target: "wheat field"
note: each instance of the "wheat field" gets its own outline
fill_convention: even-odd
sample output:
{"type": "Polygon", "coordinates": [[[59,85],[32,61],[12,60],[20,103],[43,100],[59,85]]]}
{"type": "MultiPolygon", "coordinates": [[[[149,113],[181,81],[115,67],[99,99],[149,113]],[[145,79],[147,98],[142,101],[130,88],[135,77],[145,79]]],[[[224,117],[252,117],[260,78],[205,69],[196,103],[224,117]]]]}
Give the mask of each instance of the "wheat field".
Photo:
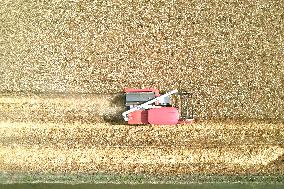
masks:
{"type": "Polygon", "coordinates": [[[203,1],[199,0],[187,1],[182,0],[172,1],[91,1],[87,0],[73,1],[52,0],[48,1],[29,1],[1,0],[0,5],[0,173],[84,173],[91,174],[100,173],[166,175],[193,174],[242,175],[252,174],[283,175],[284,133],[284,40],[284,5],[282,1],[275,0],[259,1],[233,1],[229,0],[203,1]],[[194,93],[196,122],[192,125],[168,126],[128,126],[120,119],[123,108],[123,97],[121,93],[125,87],[143,88],[153,87],[163,91],[177,89],[194,93]]]}
{"type": "Polygon", "coordinates": [[[30,1],[20,2],[12,0],[2,0],[0,4],[1,26],[0,35],[1,46],[0,53],[0,92],[23,92],[28,91],[38,93],[115,93],[120,92],[126,87],[154,87],[164,91],[168,91],[176,88],[194,93],[196,98],[196,114],[201,118],[207,119],[216,118],[224,118],[283,119],[284,99],[283,81],[284,69],[284,29],[283,18],[284,6],[282,2],[277,0],[261,1],[244,0],[239,2],[218,0],[214,1],[131,1],[59,1],[55,0],[38,2],[30,1]]]}

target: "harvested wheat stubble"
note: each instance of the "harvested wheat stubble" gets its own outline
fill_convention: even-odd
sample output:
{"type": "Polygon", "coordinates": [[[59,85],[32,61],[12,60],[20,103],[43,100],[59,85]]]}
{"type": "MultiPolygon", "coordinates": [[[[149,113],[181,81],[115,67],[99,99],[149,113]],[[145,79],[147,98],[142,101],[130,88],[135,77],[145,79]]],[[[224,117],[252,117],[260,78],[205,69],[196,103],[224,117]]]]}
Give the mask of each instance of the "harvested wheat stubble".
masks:
{"type": "Polygon", "coordinates": [[[103,123],[93,124],[67,123],[63,124],[47,123],[20,123],[0,122],[1,146],[0,150],[1,170],[6,171],[41,172],[52,172],[56,173],[71,172],[82,172],[89,173],[93,172],[122,173],[170,174],[205,173],[231,174],[264,173],[283,173],[283,168],[278,165],[273,168],[273,163],[284,154],[283,145],[283,124],[243,124],[236,125],[225,123],[198,123],[188,126],[172,127],[112,125],[103,123]],[[256,140],[248,140],[253,134],[250,129],[267,135],[261,137],[256,135],[256,140]],[[275,135],[275,130],[282,135],[275,135]],[[219,137],[218,142],[215,137],[219,137]]]}
{"type": "Polygon", "coordinates": [[[181,126],[142,126],[112,125],[93,118],[107,114],[112,115],[119,115],[121,107],[111,103],[112,95],[74,94],[41,94],[7,93],[1,95],[0,101],[1,105],[0,139],[1,147],[1,171],[8,171],[68,173],[73,172],[83,172],[87,173],[98,172],[163,174],[208,173],[228,174],[267,173],[283,173],[283,168],[277,163],[283,152],[284,125],[280,122],[276,123],[254,122],[216,122],[210,121],[181,126]],[[86,116],[86,110],[91,110],[90,117],[86,116]],[[65,112],[70,110],[68,120],[65,112]],[[41,120],[42,116],[46,119],[41,120]]]}
{"type": "Polygon", "coordinates": [[[152,1],[135,1],[131,3],[127,1],[105,2],[95,1],[51,1],[41,2],[27,1],[23,2],[4,0],[0,1],[1,22],[0,39],[1,43],[0,56],[0,91],[17,91],[79,93],[100,93],[119,92],[125,87],[155,87],[162,90],[169,90],[173,88],[181,88],[195,93],[197,97],[197,116],[204,118],[228,117],[232,118],[283,119],[284,95],[283,87],[284,63],[284,29],[283,20],[284,4],[280,1],[254,1],[246,0],[239,2],[218,0],[202,2],[196,1],[166,1],[162,2],[152,1]]]}
{"type": "Polygon", "coordinates": [[[201,148],[195,149],[186,148],[186,147],[176,149],[170,148],[155,148],[145,147],[141,148],[127,147],[120,148],[116,147],[75,148],[67,149],[58,149],[46,147],[40,149],[37,145],[27,148],[17,145],[9,147],[0,146],[0,157],[1,161],[0,168],[3,171],[47,172],[63,173],[64,172],[83,172],[87,173],[100,171],[101,172],[128,173],[139,173],[146,172],[149,174],[180,174],[196,172],[204,172],[208,173],[217,172],[223,169],[226,169],[231,171],[244,170],[251,168],[255,168],[257,170],[275,160],[284,153],[284,149],[276,146],[242,146],[226,148],[213,148],[205,149],[201,148]]]}
{"type": "Polygon", "coordinates": [[[284,135],[284,124],[247,124],[243,123],[238,126],[235,124],[206,122],[189,125],[169,127],[165,126],[141,126],[113,125],[102,123],[91,124],[73,123],[62,123],[58,124],[52,123],[32,123],[34,122],[22,123],[0,122],[0,138],[3,145],[18,144],[25,146],[32,146],[35,144],[41,146],[46,146],[65,149],[78,147],[79,148],[86,147],[90,148],[94,146],[155,146],[171,146],[175,148],[179,146],[204,147],[206,146],[210,147],[222,146],[246,145],[284,145],[283,141],[284,135]]]}
{"type": "Polygon", "coordinates": [[[24,122],[27,120],[35,122],[70,122],[70,123],[78,121],[87,123],[94,122],[102,122],[105,117],[117,117],[117,113],[123,109],[123,106],[118,106],[119,102],[112,103],[113,99],[118,95],[96,94],[42,94],[20,93],[2,93],[0,96],[0,115],[2,120],[5,120],[15,122],[23,121],[24,122]]]}

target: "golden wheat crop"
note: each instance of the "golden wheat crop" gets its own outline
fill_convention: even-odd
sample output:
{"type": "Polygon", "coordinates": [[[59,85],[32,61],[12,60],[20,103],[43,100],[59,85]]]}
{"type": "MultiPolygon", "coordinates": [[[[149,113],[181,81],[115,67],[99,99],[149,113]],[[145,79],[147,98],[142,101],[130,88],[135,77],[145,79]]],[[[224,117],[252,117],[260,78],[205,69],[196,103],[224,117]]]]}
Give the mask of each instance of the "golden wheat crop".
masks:
{"type": "Polygon", "coordinates": [[[0,172],[96,173],[100,172],[162,174],[214,173],[223,174],[247,174],[252,173],[283,174],[284,134],[283,115],[284,103],[284,80],[283,3],[278,1],[181,1],[82,1],[22,1],[1,0],[0,5],[1,24],[0,32],[0,172]],[[126,87],[153,87],[165,91],[175,88],[195,93],[195,116],[203,120],[192,125],[174,126],[128,126],[121,123],[121,111],[123,111],[123,98],[117,94],[109,94],[121,92],[126,87]],[[229,117],[229,121],[219,121],[229,117]]]}
{"type": "Polygon", "coordinates": [[[161,90],[168,90],[176,88],[193,92],[196,96],[196,113],[201,118],[236,118],[283,119],[283,79],[284,72],[283,57],[283,17],[284,7],[282,2],[276,1],[254,1],[246,0],[241,2],[225,1],[153,1],[105,1],[55,1],[37,2],[29,1],[23,2],[4,0],[0,2],[1,20],[0,40],[2,48],[0,50],[0,91],[19,91],[75,93],[100,93],[121,92],[124,87],[155,87],[161,90]]]}

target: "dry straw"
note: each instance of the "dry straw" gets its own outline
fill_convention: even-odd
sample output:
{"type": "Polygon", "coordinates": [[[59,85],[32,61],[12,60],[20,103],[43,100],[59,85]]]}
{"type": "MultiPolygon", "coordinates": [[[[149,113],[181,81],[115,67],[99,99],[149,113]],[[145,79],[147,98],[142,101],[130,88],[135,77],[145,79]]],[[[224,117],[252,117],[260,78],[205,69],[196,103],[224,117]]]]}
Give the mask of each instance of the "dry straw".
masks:
{"type": "Polygon", "coordinates": [[[242,128],[225,123],[221,124],[208,123],[196,124],[188,126],[171,127],[163,126],[139,126],[113,125],[102,123],[93,124],[67,123],[47,123],[43,124],[31,122],[26,123],[10,122],[1,122],[0,127],[1,140],[0,157],[0,169],[4,171],[47,172],[61,173],[68,172],[83,172],[87,173],[100,172],[161,174],[210,173],[226,174],[257,173],[261,172],[268,173],[275,172],[275,164],[279,172],[284,171],[277,164],[279,158],[284,155],[283,143],[283,125],[271,124],[251,124],[249,129],[244,123],[242,128]],[[274,133],[282,133],[280,136],[274,133]]]}
{"type": "Polygon", "coordinates": [[[83,148],[60,149],[47,147],[42,148],[35,145],[32,147],[27,148],[17,145],[10,147],[0,147],[0,156],[2,160],[0,167],[2,171],[48,172],[54,172],[58,173],[69,172],[83,172],[87,173],[94,172],[139,173],[145,172],[149,174],[168,174],[172,172],[176,174],[181,174],[193,172],[205,172],[209,173],[216,172],[220,172],[224,169],[234,170],[236,172],[240,170],[245,170],[251,168],[260,168],[275,160],[284,153],[284,149],[276,146],[246,146],[207,148],[196,148],[194,149],[186,147],[172,148],[159,147],[154,148],[146,147],[141,148],[127,147],[105,147],[83,148]],[[203,170],[206,166],[214,169],[211,170],[207,169],[203,170]]]}

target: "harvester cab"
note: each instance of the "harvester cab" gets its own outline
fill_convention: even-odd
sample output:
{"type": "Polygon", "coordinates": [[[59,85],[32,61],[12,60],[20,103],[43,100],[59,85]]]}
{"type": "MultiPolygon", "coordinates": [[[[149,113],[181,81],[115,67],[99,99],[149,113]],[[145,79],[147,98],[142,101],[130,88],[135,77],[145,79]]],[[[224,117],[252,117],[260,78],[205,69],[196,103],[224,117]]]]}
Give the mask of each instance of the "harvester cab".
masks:
{"type": "Polygon", "coordinates": [[[124,90],[125,94],[125,105],[128,110],[122,113],[124,120],[128,122],[128,124],[142,124],[165,125],[190,124],[193,122],[194,116],[194,99],[192,93],[184,92],[178,92],[178,90],[173,90],[169,92],[164,94],[160,94],[159,90],[151,88],[145,89],[132,89],[128,88],[124,90]]]}

